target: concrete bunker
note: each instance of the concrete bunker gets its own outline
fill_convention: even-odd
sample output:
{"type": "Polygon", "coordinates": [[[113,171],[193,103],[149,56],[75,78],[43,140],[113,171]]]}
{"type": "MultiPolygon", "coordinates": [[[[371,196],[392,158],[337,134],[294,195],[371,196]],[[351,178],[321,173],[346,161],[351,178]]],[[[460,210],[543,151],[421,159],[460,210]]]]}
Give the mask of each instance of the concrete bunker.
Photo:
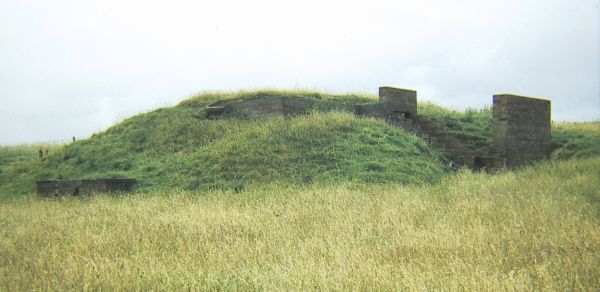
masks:
{"type": "Polygon", "coordinates": [[[136,179],[86,179],[84,180],[44,180],[36,182],[37,192],[39,196],[46,197],[73,196],[79,196],[92,195],[98,193],[110,193],[127,192],[132,190],[136,183],[136,179]]]}
{"type": "MultiPolygon", "coordinates": [[[[464,142],[448,134],[446,130],[434,121],[417,114],[417,91],[385,86],[379,88],[379,103],[353,104],[342,103],[341,108],[352,111],[358,115],[387,119],[390,124],[421,135],[433,146],[439,148],[446,153],[450,167],[455,168],[463,166],[478,170],[494,170],[505,167],[510,169],[548,158],[552,150],[551,123],[551,104],[549,100],[506,94],[493,95],[492,140],[490,153],[479,153],[479,150],[467,150],[464,142]]],[[[209,106],[205,110],[206,118],[215,119],[232,112],[250,117],[288,116],[309,113],[315,106],[319,99],[294,96],[281,96],[274,94],[262,94],[255,97],[235,100],[220,101],[209,106]]],[[[41,180],[36,182],[37,192],[41,197],[82,196],[103,193],[127,192],[132,190],[136,183],[136,179],[122,179],[106,178],[100,179],[66,180],[41,180]]]]}
{"type": "MultiPolygon", "coordinates": [[[[379,88],[379,99],[377,103],[355,104],[342,104],[340,108],[351,111],[358,115],[385,119],[394,125],[423,136],[433,145],[443,150],[454,167],[465,166],[474,169],[486,169],[491,170],[504,167],[513,168],[535,161],[547,158],[551,150],[550,101],[508,94],[494,95],[493,100],[492,141],[489,153],[482,153],[467,149],[464,142],[458,138],[448,134],[444,128],[426,117],[417,115],[417,92],[412,90],[383,86],[379,88]]],[[[319,98],[305,97],[283,96],[275,94],[266,93],[248,98],[233,100],[219,101],[206,108],[206,118],[216,118],[234,113],[238,116],[258,117],[288,116],[308,113],[317,103],[319,98]]]]}

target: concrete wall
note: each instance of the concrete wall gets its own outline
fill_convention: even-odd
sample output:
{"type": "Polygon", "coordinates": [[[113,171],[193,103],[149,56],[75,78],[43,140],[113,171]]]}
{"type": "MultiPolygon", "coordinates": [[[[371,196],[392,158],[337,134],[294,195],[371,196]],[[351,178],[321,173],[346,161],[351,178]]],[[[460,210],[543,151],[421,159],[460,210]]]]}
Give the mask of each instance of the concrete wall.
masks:
{"type": "Polygon", "coordinates": [[[551,118],[550,114],[551,106],[550,101],[507,94],[493,96],[493,133],[492,156],[497,159],[498,166],[505,166],[509,168],[514,168],[532,162],[548,158],[551,147],[551,118]]]}
{"type": "Polygon", "coordinates": [[[242,116],[249,117],[263,117],[288,116],[309,113],[315,106],[326,107],[333,109],[354,111],[358,115],[375,117],[388,119],[398,117],[411,118],[416,117],[417,113],[416,103],[416,91],[389,87],[379,87],[379,103],[359,104],[349,104],[332,101],[320,101],[307,97],[282,96],[270,94],[260,94],[254,97],[235,100],[227,100],[214,103],[207,108],[206,113],[206,118],[214,118],[231,116],[238,117],[242,116]]]}
{"type": "Polygon", "coordinates": [[[74,196],[87,195],[98,193],[110,193],[131,191],[133,187],[136,183],[136,179],[94,179],[90,180],[53,180],[37,181],[37,191],[39,196],[46,197],[50,197],[70,195],[74,196]]]}
{"type": "Polygon", "coordinates": [[[367,104],[358,104],[353,106],[353,110],[354,114],[361,116],[383,118],[385,115],[385,108],[382,104],[378,103],[369,103],[367,104]]]}

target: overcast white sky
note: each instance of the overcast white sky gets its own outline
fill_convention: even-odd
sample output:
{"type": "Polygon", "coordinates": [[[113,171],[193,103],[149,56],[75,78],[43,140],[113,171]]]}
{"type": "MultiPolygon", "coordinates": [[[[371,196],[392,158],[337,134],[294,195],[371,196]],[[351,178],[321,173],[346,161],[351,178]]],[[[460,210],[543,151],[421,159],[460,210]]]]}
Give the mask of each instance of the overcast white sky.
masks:
{"type": "Polygon", "coordinates": [[[72,136],[86,137],[134,114],[161,106],[172,105],[199,91],[269,88],[300,88],[344,92],[363,92],[376,94],[378,86],[385,85],[416,89],[420,100],[427,100],[455,109],[491,105],[493,93],[515,93],[552,100],[553,120],[600,120],[600,13],[598,0],[383,1],[331,1],[321,0],[285,1],[279,0],[219,1],[37,0],[0,0],[0,145],[67,140],[72,136]]]}

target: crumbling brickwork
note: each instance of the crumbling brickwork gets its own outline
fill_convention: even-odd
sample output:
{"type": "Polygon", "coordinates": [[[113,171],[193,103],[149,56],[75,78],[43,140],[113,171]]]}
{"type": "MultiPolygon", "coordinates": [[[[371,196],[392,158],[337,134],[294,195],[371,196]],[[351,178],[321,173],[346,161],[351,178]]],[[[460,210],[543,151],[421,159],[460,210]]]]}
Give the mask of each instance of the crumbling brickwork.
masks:
{"type": "Polygon", "coordinates": [[[131,191],[133,187],[136,183],[136,179],[90,179],[86,180],[51,180],[37,181],[37,191],[39,196],[46,197],[53,197],[69,195],[76,196],[85,195],[89,195],[97,193],[103,193],[124,192],[131,191]]]}
{"type": "Polygon", "coordinates": [[[514,168],[535,161],[546,159],[549,155],[551,148],[551,106],[550,101],[539,99],[507,94],[493,96],[493,134],[492,155],[500,166],[505,166],[508,168],[514,168]]]}

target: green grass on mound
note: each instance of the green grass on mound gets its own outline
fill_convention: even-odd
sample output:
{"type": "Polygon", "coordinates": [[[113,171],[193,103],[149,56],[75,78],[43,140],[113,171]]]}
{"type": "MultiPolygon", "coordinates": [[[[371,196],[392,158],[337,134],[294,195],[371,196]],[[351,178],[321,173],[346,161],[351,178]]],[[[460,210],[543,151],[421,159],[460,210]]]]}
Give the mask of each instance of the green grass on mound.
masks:
{"type": "MultiPolygon", "coordinates": [[[[176,189],[199,191],[209,189],[242,189],[252,184],[375,183],[422,184],[436,182],[449,173],[440,162],[440,154],[416,136],[372,118],[359,118],[347,112],[352,104],[378,101],[375,96],[356,94],[336,95],[304,90],[259,90],[261,91],[209,92],[194,96],[173,107],[163,108],[129,118],[105,131],[62,147],[51,146],[50,156],[39,160],[37,154],[38,146],[0,147],[0,194],[21,194],[34,191],[36,179],[72,179],[118,177],[137,178],[141,190],[176,189]],[[290,118],[251,119],[240,117],[212,120],[204,119],[205,107],[218,101],[254,97],[265,94],[308,98],[315,102],[315,108],[311,114],[290,118]]],[[[451,111],[427,102],[418,104],[419,114],[437,122],[474,152],[488,153],[491,140],[491,109],[458,111],[451,111]]],[[[581,124],[555,124],[553,128],[553,140],[560,147],[553,155],[554,159],[582,158],[600,156],[600,122],[581,124]]]]}
{"type": "Polygon", "coordinates": [[[439,161],[439,153],[431,149],[422,139],[375,119],[358,117],[342,111],[347,104],[372,101],[373,97],[357,95],[331,95],[307,91],[252,91],[232,93],[206,93],[187,99],[175,107],[163,108],[129,118],[105,131],[94,135],[90,138],[72,143],[44,158],[11,165],[7,170],[0,173],[1,191],[5,193],[26,193],[34,190],[34,181],[38,179],[73,179],[115,177],[137,178],[141,189],[169,189],[202,190],[215,188],[240,190],[250,184],[360,183],[387,183],[418,184],[435,182],[448,172],[439,161]],[[311,98],[318,101],[316,108],[311,114],[286,119],[282,118],[257,119],[235,118],[208,120],[203,117],[206,106],[220,100],[250,97],[265,93],[311,98]]]}
{"type": "Polygon", "coordinates": [[[448,134],[454,137],[460,141],[473,153],[479,153],[485,155],[489,153],[492,140],[492,108],[476,109],[470,108],[464,111],[449,110],[434,104],[427,102],[422,102],[418,104],[418,114],[434,121],[440,125],[446,130],[448,134]]]}
{"type": "Polygon", "coordinates": [[[193,190],[212,188],[243,188],[246,184],[282,182],[293,184],[301,183],[353,181],[364,183],[420,183],[437,181],[444,171],[436,159],[436,155],[421,139],[373,119],[362,119],[346,113],[319,113],[287,119],[279,118],[251,120],[205,120],[195,118],[193,111],[174,108],[157,111],[137,117],[92,138],[69,145],[64,151],[53,156],[45,163],[40,176],[47,178],[136,177],[143,188],[179,188],[193,190]]]}
{"type": "Polygon", "coordinates": [[[0,197],[4,194],[20,194],[33,190],[36,177],[43,166],[42,162],[39,158],[39,149],[48,150],[50,154],[59,151],[62,147],[61,145],[39,144],[34,144],[30,145],[8,146],[0,146],[0,197]]]}
{"type": "Polygon", "coordinates": [[[552,136],[554,144],[559,148],[552,154],[552,158],[562,160],[572,158],[587,158],[600,156],[600,122],[564,123],[554,123],[552,126],[552,136]]]}

